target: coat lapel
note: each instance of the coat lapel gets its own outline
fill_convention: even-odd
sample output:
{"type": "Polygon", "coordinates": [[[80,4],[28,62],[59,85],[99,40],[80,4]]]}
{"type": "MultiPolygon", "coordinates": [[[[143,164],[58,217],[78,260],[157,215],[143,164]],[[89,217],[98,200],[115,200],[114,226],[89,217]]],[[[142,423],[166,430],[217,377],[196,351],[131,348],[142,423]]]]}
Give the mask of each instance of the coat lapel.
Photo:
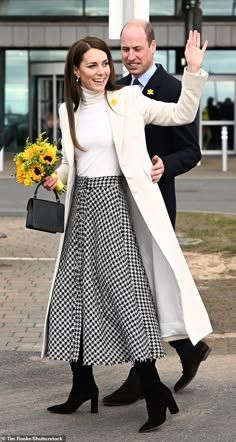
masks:
{"type": "MultiPolygon", "coordinates": [[[[66,106],[64,106],[63,112],[64,126],[63,124],[64,140],[65,150],[68,161],[71,167],[74,163],[74,146],[71,138],[69,124],[68,116],[66,108],[66,106]]],[[[75,123],[75,127],[77,127],[78,120],[79,116],[80,106],[79,104],[78,108],[74,114],[75,123]]]]}
{"type": "Polygon", "coordinates": [[[109,91],[107,93],[107,97],[109,105],[108,106],[108,110],[111,126],[113,137],[113,139],[118,156],[121,154],[123,144],[124,124],[124,102],[118,90],[113,92],[109,91]]]}

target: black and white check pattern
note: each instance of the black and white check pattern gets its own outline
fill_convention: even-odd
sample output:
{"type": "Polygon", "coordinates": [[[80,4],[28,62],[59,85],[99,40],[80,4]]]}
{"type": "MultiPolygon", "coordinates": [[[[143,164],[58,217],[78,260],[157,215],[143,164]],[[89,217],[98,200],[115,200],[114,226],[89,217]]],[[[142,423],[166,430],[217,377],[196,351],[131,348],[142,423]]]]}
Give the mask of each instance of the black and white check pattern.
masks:
{"type": "Polygon", "coordinates": [[[50,309],[48,351],[49,358],[70,361],[77,361],[79,356],[80,338],[83,329],[83,364],[109,364],[132,361],[143,361],[147,359],[160,358],[164,356],[159,326],[149,285],[130,220],[126,197],[124,177],[112,177],[93,178],[77,177],[74,192],[71,212],[53,292],[50,309]]]}

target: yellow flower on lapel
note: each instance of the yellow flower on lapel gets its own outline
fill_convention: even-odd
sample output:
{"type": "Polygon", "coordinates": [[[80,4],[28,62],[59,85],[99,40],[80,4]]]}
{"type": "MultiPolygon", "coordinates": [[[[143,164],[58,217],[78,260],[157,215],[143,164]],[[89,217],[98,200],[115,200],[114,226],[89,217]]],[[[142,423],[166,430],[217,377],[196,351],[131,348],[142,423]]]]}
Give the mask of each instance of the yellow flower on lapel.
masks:
{"type": "Polygon", "coordinates": [[[147,91],[147,95],[154,95],[154,90],[152,89],[148,89],[147,91]]]}
{"type": "Polygon", "coordinates": [[[116,106],[118,103],[118,99],[114,97],[112,99],[111,97],[110,104],[112,106],[116,106]]]}

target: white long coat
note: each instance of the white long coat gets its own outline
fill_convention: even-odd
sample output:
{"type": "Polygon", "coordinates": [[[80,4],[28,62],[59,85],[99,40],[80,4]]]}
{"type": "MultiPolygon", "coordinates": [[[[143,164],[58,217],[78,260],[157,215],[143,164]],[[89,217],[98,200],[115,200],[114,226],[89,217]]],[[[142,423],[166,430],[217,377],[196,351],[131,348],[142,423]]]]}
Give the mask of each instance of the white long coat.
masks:
{"type": "MultiPolygon", "coordinates": [[[[184,71],[181,96],[177,104],[155,101],[143,96],[138,86],[126,87],[107,94],[109,104],[108,108],[114,143],[121,169],[127,181],[129,190],[128,195],[132,220],[136,233],[143,261],[148,277],[157,311],[163,339],[170,340],[188,336],[194,345],[212,331],[211,325],[205,308],[179,245],[167,213],[158,185],[153,184],[150,176],[151,162],[147,152],[144,128],[147,123],[169,126],[187,124],[193,121],[197,111],[202,90],[208,74],[202,70],[198,76],[184,71]]],[[[65,224],[67,224],[75,175],[74,147],[71,139],[66,106],[62,104],[59,111],[62,134],[63,160],[57,171],[63,182],[67,184],[67,193],[65,205],[65,224]]],[[[59,262],[64,238],[64,233],[60,243],[46,315],[42,356],[46,353],[48,330],[48,315],[54,282],[59,262]]],[[[75,114],[76,121],[79,114],[79,108],[75,114]]]]}

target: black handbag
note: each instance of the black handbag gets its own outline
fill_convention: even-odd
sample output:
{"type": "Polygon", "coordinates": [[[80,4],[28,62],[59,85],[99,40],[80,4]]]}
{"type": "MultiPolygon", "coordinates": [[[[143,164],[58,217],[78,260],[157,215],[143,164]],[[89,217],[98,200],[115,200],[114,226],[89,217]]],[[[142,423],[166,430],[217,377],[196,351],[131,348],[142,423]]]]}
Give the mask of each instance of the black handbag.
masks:
{"type": "Polygon", "coordinates": [[[56,201],[37,199],[37,195],[38,189],[43,184],[39,182],[34,193],[34,197],[29,199],[27,205],[27,209],[26,226],[27,228],[51,233],[64,232],[64,204],[61,203],[57,192],[54,190],[56,201]]]}

